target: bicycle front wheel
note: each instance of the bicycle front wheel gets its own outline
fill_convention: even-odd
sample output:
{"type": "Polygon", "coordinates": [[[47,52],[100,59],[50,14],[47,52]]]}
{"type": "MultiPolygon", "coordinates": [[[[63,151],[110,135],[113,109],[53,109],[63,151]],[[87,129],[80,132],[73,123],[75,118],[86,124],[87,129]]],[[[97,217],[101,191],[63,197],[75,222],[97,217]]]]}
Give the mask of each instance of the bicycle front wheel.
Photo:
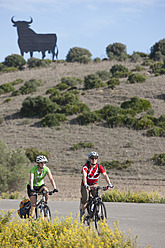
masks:
{"type": "Polygon", "coordinates": [[[47,219],[49,222],[51,219],[51,212],[49,206],[44,206],[43,208],[42,206],[40,212],[43,219],[47,219]]]}
{"type": "Polygon", "coordinates": [[[98,229],[98,222],[101,221],[101,222],[106,221],[107,217],[106,210],[105,206],[103,202],[100,202],[102,203],[98,203],[100,204],[96,206],[95,213],[95,219],[94,217],[95,221],[95,228],[98,229]]]}

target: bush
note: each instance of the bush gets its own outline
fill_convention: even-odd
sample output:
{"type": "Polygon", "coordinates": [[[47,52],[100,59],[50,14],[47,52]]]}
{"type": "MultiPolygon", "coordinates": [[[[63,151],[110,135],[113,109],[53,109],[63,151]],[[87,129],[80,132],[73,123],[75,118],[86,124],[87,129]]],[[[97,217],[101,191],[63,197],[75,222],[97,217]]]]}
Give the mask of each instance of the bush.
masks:
{"type": "Polygon", "coordinates": [[[66,116],[64,114],[56,113],[55,114],[49,113],[51,114],[47,114],[44,118],[42,118],[41,122],[44,127],[48,126],[47,127],[59,126],[60,124],[60,122],[65,121],[67,120],[66,116]]]}
{"type": "Polygon", "coordinates": [[[138,83],[145,82],[147,78],[148,77],[139,73],[136,73],[134,74],[129,75],[128,80],[128,82],[132,84],[137,82],[138,83]]]}
{"type": "Polygon", "coordinates": [[[141,61],[142,59],[140,55],[141,54],[139,54],[135,52],[134,52],[131,57],[131,62],[132,62],[136,63],[141,61]]]}
{"type": "Polygon", "coordinates": [[[8,190],[13,191],[18,190],[20,191],[26,185],[29,175],[28,170],[29,172],[29,167],[30,163],[23,150],[9,150],[6,144],[1,140],[0,141],[0,152],[1,156],[0,169],[0,193],[8,191],[8,190]]]}
{"type": "Polygon", "coordinates": [[[130,236],[119,230],[117,222],[114,224],[114,228],[110,229],[105,222],[99,224],[100,236],[93,228],[89,228],[85,227],[83,223],[79,223],[78,218],[73,219],[71,216],[65,218],[63,217],[61,221],[56,215],[53,221],[47,221],[40,218],[36,221],[20,221],[17,219],[13,219],[11,215],[10,216],[11,210],[10,212],[1,214],[0,216],[1,236],[0,246],[9,248],[14,247],[54,247],[68,248],[71,247],[79,248],[86,247],[91,248],[96,247],[121,248],[126,247],[133,248],[137,247],[136,237],[130,238],[130,236]]]}
{"type": "Polygon", "coordinates": [[[0,94],[8,93],[11,92],[15,91],[15,89],[12,84],[13,83],[6,83],[1,85],[0,86],[0,94]]]}
{"type": "Polygon", "coordinates": [[[29,68],[44,67],[48,67],[50,63],[50,60],[46,60],[42,59],[42,60],[32,57],[33,58],[28,59],[27,64],[29,68]]]}
{"type": "Polygon", "coordinates": [[[108,45],[106,48],[106,52],[107,56],[111,59],[111,58],[116,59],[122,55],[123,54],[127,54],[126,51],[126,45],[125,45],[121,43],[115,43],[108,45]]]}
{"type": "Polygon", "coordinates": [[[97,70],[96,75],[98,75],[101,80],[104,81],[109,80],[111,76],[111,73],[106,71],[98,71],[97,70]]]}
{"type": "Polygon", "coordinates": [[[130,101],[126,101],[121,104],[121,108],[126,109],[131,109],[137,113],[144,112],[142,111],[147,111],[150,107],[151,109],[151,103],[148,101],[144,99],[141,99],[136,97],[132,97],[130,101]]]}
{"type": "Polygon", "coordinates": [[[85,104],[80,102],[76,104],[66,104],[66,105],[61,107],[61,113],[64,113],[66,116],[75,114],[80,113],[84,111],[90,111],[90,108],[85,104]]]}
{"type": "Polygon", "coordinates": [[[152,64],[150,67],[150,68],[152,71],[152,73],[157,73],[161,70],[163,66],[163,62],[159,62],[152,64]]]}
{"type": "Polygon", "coordinates": [[[23,67],[26,63],[25,59],[20,55],[15,54],[11,54],[13,55],[10,55],[5,58],[4,65],[8,67],[15,67],[19,69],[22,69],[23,67]]]}
{"type": "Polygon", "coordinates": [[[50,154],[48,151],[40,151],[35,147],[31,147],[33,148],[27,148],[25,149],[25,153],[28,158],[31,162],[36,162],[36,158],[37,156],[42,155],[46,156],[48,159],[50,154]]]}
{"type": "Polygon", "coordinates": [[[88,58],[91,58],[92,55],[89,50],[82,48],[76,47],[72,47],[74,48],[71,48],[66,57],[66,61],[69,62],[80,62],[82,58],[82,56],[86,55],[88,58]]]}
{"type": "Polygon", "coordinates": [[[24,82],[26,83],[22,86],[21,86],[19,90],[13,92],[12,95],[14,96],[22,94],[22,95],[29,94],[33,92],[36,92],[38,87],[42,85],[42,81],[41,80],[31,79],[31,80],[24,82]]]}
{"type": "Polygon", "coordinates": [[[110,72],[111,72],[113,77],[127,77],[129,75],[129,71],[128,68],[123,65],[119,64],[116,64],[112,66],[110,70],[110,72]]]}
{"type": "Polygon", "coordinates": [[[154,126],[154,124],[152,120],[146,117],[142,117],[144,118],[140,118],[137,123],[136,125],[136,129],[139,130],[150,128],[154,126]]]}
{"type": "Polygon", "coordinates": [[[124,202],[141,203],[165,203],[165,198],[161,196],[156,192],[150,192],[150,193],[142,191],[140,192],[134,192],[129,189],[128,190],[127,192],[123,191],[122,192],[116,189],[117,190],[112,190],[107,193],[104,193],[102,196],[103,201],[108,202],[124,202]]]}
{"type": "Polygon", "coordinates": [[[78,115],[77,119],[76,119],[79,125],[88,125],[90,123],[94,123],[102,120],[101,114],[100,116],[98,112],[93,112],[87,111],[89,112],[85,112],[79,115],[78,115]]]}
{"type": "Polygon", "coordinates": [[[71,148],[71,150],[75,150],[73,151],[83,148],[91,148],[95,145],[91,142],[86,143],[88,142],[80,142],[76,144],[74,144],[71,148]]]}
{"type": "Polygon", "coordinates": [[[91,74],[84,77],[84,89],[86,90],[96,88],[98,88],[106,85],[104,84],[103,83],[101,79],[100,79],[98,75],[94,74],[91,74]]]}
{"type": "Polygon", "coordinates": [[[160,60],[160,58],[163,60],[165,56],[165,39],[164,39],[160,40],[161,41],[155,43],[151,48],[150,58],[156,61],[156,60],[160,60]]]}
{"type": "Polygon", "coordinates": [[[51,100],[59,105],[64,106],[67,104],[72,104],[72,105],[76,104],[80,102],[78,96],[74,94],[71,92],[64,92],[64,93],[58,96],[56,95],[57,96],[51,95],[50,98],[51,100]]]}
{"type": "Polygon", "coordinates": [[[82,83],[83,81],[84,80],[74,77],[62,77],[61,79],[61,83],[67,84],[69,86],[73,87],[77,85],[82,83]]]}
{"type": "Polygon", "coordinates": [[[154,126],[152,129],[147,131],[146,135],[150,137],[153,136],[161,137],[165,137],[165,129],[157,126],[154,126]]]}
{"type": "Polygon", "coordinates": [[[153,158],[151,159],[153,160],[155,165],[161,166],[165,166],[165,153],[161,153],[163,154],[155,154],[153,158]]]}
{"type": "Polygon", "coordinates": [[[28,97],[23,101],[21,111],[20,109],[20,113],[21,115],[26,117],[39,116],[41,117],[44,116],[49,113],[55,113],[60,110],[60,107],[55,103],[54,103],[48,98],[42,96],[38,96],[33,98],[29,97],[28,97]]]}
{"type": "Polygon", "coordinates": [[[14,72],[18,71],[18,68],[14,67],[4,67],[2,70],[2,72],[7,73],[14,72]]]}
{"type": "Polygon", "coordinates": [[[94,58],[93,62],[94,60],[94,63],[100,63],[101,61],[102,60],[98,57],[94,58]]]}
{"type": "Polygon", "coordinates": [[[92,60],[88,55],[83,55],[79,57],[79,61],[78,62],[82,64],[87,64],[93,61],[92,60]]]}
{"type": "Polygon", "coordinates": [[[116,85],[119,85],[120,83],[119,79],[114,77],[110,79],[107,83],[109,88],[114,89],[116,85]]]}

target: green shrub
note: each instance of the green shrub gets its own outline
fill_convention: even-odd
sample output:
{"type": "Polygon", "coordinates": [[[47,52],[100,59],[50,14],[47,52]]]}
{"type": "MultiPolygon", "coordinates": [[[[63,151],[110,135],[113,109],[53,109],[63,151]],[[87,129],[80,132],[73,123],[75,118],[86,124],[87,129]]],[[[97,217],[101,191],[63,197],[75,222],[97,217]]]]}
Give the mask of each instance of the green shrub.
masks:
{"type": "Polygon", "coordinates": [[[36,162],[36,158],[37,156],[42,155],[46,156],[48,159],[50,154],[48,151],[40,151],[35,147],[31,147],[33,148],[27,148],[25,149],[25,153],[28,158],[31,162],[36,162]]]}
{"type": "Polygon", "coordinates": [[[120,114],[125,115],[130,114],[131,116],[135,116],[136,113],[134,113],[136,112],[130,109],[123,109],[117,106],[107,105],[105,105],[102,109],[98,111],[100,115],[101,115],[103,119],[107,120],[107,118],[112,117],[114,117],[118,115],[122,115],[120,114]]]}
{"type": "Polygon", "coordinates": [[[83,55],[79,57],[79,61],[78,62],[82,64],[87,64],[93,61],[92,60],[88,55],[83,55]]]}
{"type": "Polygon", "coordinates": [[[151,103],[148,101],[147,100],[135,97],[132,97],[131,100],[123,102],[121,105],[121,108],[126,109],[131,109],[135,111],[137,113],[141,113],[139,112],[147,111],[150,107],[151,109],[151,103]]]}
{"type": "Polygon", "coordinates": [[[70,86],[65,83],[60,83],[56,85],[55,88],[55,89],[59,89],[57,90],[62,91],[69,88],[70,86]]]}
{"type": "Polygon", "coordinates": [[[161,70],[163,66],[163,62],[159,62],[152,64],[150,67],[150,68],[152,71],[152,73],[156,73],[160,71],[160,68],[161,70]]]}
{"type": "Polygon", "coordinates": [[[59,96],[60,94],[59,88],[58,90],[55,86],[54,88],[51,88],[46,91],[46,94],[51,94],[51,96],[57,96],[55,95],[59,96]]]}
{"type": "Polygon", "coordinates": [[[119,85],[120,83],[119,79],[114,77],[110,79],[107,83],[109,88],[114,89],[116,85],[119,85]]]}
{"type": "Polygon", "coordinates": [[[15,54],[11,54],[13,55],[10,55],[5,58],[4,65],[8,67],[15,67],[19,69],[22,69],[23,67],[26,63],[25,59],[20,55],[15,54]]]}
{"type": "Polygon", "coordinates": [[[75,144],[70,148],[75,151],[76,150],[83,148],[91,148],[95,145],[91,142],[80,142],[76,144],[75,144]]]}
{"type": "Polygon", "coordinates": [[[125,45],[121,43],[116,43],[118,42],[111,44],[106,47],[106,53],[110,60],[111,59],[117,59],[123,54],[127,54],[126,51],[126,45],[125,45]]]}
{"type": "Polygon", "coordinates": [[[8,98],[4,100],[4,103],[7,103],[13,100],[10,98],[8,98]]]}
{"type": "Polygon", "coordinates": [[[146,135],[150,137],[153,136],[161,137],[165,137],[165,129],[157,126],[154,126],[153,128],[147,131],[146,135]]]}
{"type": "Polygon", "coordinates": [[[4,121],[4,117],[0,117],[0,123],[1,125],[4,121]]]}
{"type": "Polygon", "coordinates": [[[165,54],[165,39],[164,39],[160,40],[161,41],[155,43],[151,48],[150,58],[156,61],[156,60],[160,60],[161,58],[163,61],[165,54]]]}
{"type": "Polygon", "coordinates": [[[110,79],[111,75],[111,73],[106,71],[98,71],[97,70],[96,75],[100,76],[99,77],[102,81],[106,81],[110,79]]]}
{"type": "Polygon", "coordinates": [[[77,85],[82,83],[83,81],[83,80],[78,78],[72,77],[62,77],[61,79],[61,83],[67,84],[69,86],[73,87],[77,85]]]}
{"type": "Polygon", "coordinates": [[[104,86],[105,86],[99,76],[95,74],[91,74],[84,77],[84,89],[86,90],[90,89],[97,88],[104,86]]]}
{"type": "Polygon", "coordinates": [[[18,71],[18,68],[14,67],[4,67],[2,70],[2,72],[7,73],[14,72],[18,71]]]}
{"type": "Polygon", "coordinates": [[[22,86],[21,86],[19,90],[13,92],[12,95],[14,96],[22,94],[23,95],[32,93],[37,91],[37,88],[42,85],[42,81],[40,80],[35,79],[31,79],[31,80],[24,82],[26,83],[22,86]]]}
{"type": "Polygon", "coordinates": [[[131,57],[131,62],[132,62],[136,63],[141,61],[142,59],[140,55],[138,53],[134,52],[131,57]]]}
{"type": "Polygon", "coordinates": [[[93,112],[87,111],[89,112],[85,112],[79,115],[78,115],[77,119],[76,119],[79,125],[88,125],[90,123],[94,123],[102,120],[101,114],[100,116],[98,113],[99,112],[93,112]]]}
{"type": "Polygon", "coordinates": [[[111,72],[113,77],[117,77],[121,78],[122,77],[127,77],[129,75],[129,71],[128,68],[123,65],[119,64],[116,64],[112,66],[110,70],[110,72],[111,72]]]}
{"type": "Polygon", "coordinates": [[[61,113],[64,113],[66,116],[75,114],[80,113],[84,111],[90,111],[90,109],[86,104],[79,102],[81,103],[73,104],[66,104],[66,105],[61,107],[61,113]]]}
{"type": "Polygon", "coordinates": [[[150,128],[154,126],[154,124],[152,120],[146,117],[142,117],[144,118],[140,118],[137,123],[136,125],[136,129],[140,130],[150,128]]]}
{"type": "Polygon", "coordinates": [[[125,169],[129,167],[130,167],[133,162],[134,161],[128,160],[124,160],[126,161],[121,162],[117,160],[113,160],[109,162],[107,161],[105,161],[101,162],[101,165],[106,169],[119,169],[117,170],[125,169]]]}
{"type": "Polygon", "coordinates": [[[42,118],[41,122],[44,127],[48,126],[47,127],[59,126],[60,124],[60,122],[65,121],[67,120],[66,116],[64,114],[56,113],[55,114],[49,113],[51,114],[47,114],[44,118],[42,118]]]}
{"type": "Polygon", "coordinates": [[[41,59],[43,60],[41,60],[37,58],[31,57],[33,58],[28,59],[27,64],[29,68],[44,67],[48,67],[50,63],[50,61],[48,60],[41,59]]]}
{"type": "Polygon", "coordinates": [[[11,82],[12,85],[16,85],[22,83],[23,83],[24,80],[20,78],[16,79],[15,81],[11,82]]]}
{"type": "Polygon", "coordinates": [[[127,192],[125,191],[120,191],[116,189],[114,190],[112,190],[107,193],[104,193],[102,196],[103,201],[106,202],[124,202],[141,203],[165,203],[165,197],[160,195],[156,192],[150,192],[150,193],[142,191],[140,192],[134,192],[129,189],[128,188],[127,192]]]}
{"type": "Polygon", "coordinates": [[[26,156],[24,151],[19,149],[17,150],[9,150],[6,144],[1,140],[0,141],[0,152],[1,156],[0,169],[0,193],[5,192],[9,190],[13,192],[13,191],[18,190],[20,191],[23,187],[24,188],[27,183],[27,182],[29,175],[28,170],[29,172],[29,161],[27,157],[26,156]]]}
{"type": "Polygon", "coordinates": [[[59,105],[64,106],[67,104],[76,104],[80,102],[78,96],[74,94],[71,92],[64,92],[64,93],[58,96],[56,95],[57,96],[51,95],[50,98],[51,100],[59,105]]]}
{"type": "Polygon", "coordinates": [[[150,59],[145,59],[147,60],[143,60],[145,61],[141,64],[144,66],[151,66],[154,62],[154,61],[150,59]]]}
{"type": "Polygon", "coordinates": [[[153,158],[151,159],[153,160],[155,165],[161,166],[165,166],[165,153],[161,153],[163,154],[155,154],[153,158]]]}
{"type": "Polygon", "coordinates": [[[92,60],[96,63],[100,63],[101,61],[102,60],[98,57],[97,57],[92,60]]]}
{"type": "Polygon", "coordinates": [[[38,116],[44,116],[49,113],[55,113],[60,110],[60,107],[55,103],[54,103],[48,98],[41,96],[36,96],[38,97],[33,97],[35,98],[28,97],[23,101],[21,111],[20,109],[20,114],[23,116],[27,117],[38,116]]]}
{"type": "Polygon", "coordinates": [[[148,77],[139,73],[136,73],[134,74],[129,75],[128,80],[128,82],[132,84],[137,82],[138,83],[145,82],[147,78],[148,77]]]}
{"type": "Polygon", "coordinates": [[[0,94],[8,93],[11,92],[15,91],[15,89],[12,84],[13,83],[6,83],[1,85],[0,86],[0,94]]]}
{"type": "Polygon", "coordinates": [[[81,62],[82,60],[82,56],[86,55],[84,56],[87,56],[84,58],[91,58],[92,55],[89,50],[82,48],[76,47],[74,47],[70,49],[66,57],[66,61],[69,62],[81,62]]]}

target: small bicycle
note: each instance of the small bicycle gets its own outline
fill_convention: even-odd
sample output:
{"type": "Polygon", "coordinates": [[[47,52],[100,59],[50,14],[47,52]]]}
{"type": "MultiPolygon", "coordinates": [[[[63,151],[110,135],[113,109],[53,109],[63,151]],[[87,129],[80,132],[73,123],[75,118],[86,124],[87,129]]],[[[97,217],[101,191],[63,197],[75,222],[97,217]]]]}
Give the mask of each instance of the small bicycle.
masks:
{"type": "MultiPolygon", "coordinates": [[[[101,197],[100,195],[99,197],[99,190],[107,191],[108,187],[102,187],[98,186],[96,187],[90,187],[89,195],[89,199],[87,203],[86,210],[87,208],[87,215],[85,215],[84,220],[84,224],[89,226],[92,221],[94,221],[95,225],[95,228],[98,229],[98,221],[106,221],[107,217],[106,209],[101,197]],[[94,197],[91,195],[91,190],[92,190],[95,189],[96,191],[96,193],[94,197]]],[[[113,187],[114,186],[110,187],[113,188],[113,187]]]]}
{"type": "Polygon", "coordinates": [[[55,192],[51,191],[43,191],[41,192],[37,192],[33,195],[36,195],[37,198],[38,195],[42,195],[42,196],[41,200],[40,200],[36,202],[35,215],[35,219],[39,218],[40,214],[41,215],[43,219],[47,219],[49,222],[51,219],[51,212],[49,207],[47,203],[45,203],[45,195],[43,194],[48,193],[50,195],[51,195],[55,192]]]}

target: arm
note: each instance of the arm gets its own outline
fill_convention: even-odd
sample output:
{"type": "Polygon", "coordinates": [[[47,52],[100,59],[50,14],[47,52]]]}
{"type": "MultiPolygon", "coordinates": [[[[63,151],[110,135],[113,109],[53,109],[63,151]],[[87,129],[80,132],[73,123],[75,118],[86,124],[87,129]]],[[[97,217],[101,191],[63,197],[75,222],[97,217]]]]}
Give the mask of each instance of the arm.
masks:
{"type": "Polygon", "coordinates": [[[30,188],[33,189],[33,187],[34,175],[31,171],[30,173],[30,188]]]}
{"type": "Polygon", "coordinates": [[[105,171],[103,174],[103,176],[108,185],[111,185],[110,179],[105,171]]]}
{"type": "Polygon", "coordinates": [[[49,171],[47,175],[48,175],[50,181],[54,189],[56,189],[56,185],[54,180],[50,171],[49,171]]]}
{"type": "Polygon", "coordinates": [[[83,179],[83,184],[86,185],[87,185],[87,175],[86,171],[83,170],[82,181],[83,179]]]}

